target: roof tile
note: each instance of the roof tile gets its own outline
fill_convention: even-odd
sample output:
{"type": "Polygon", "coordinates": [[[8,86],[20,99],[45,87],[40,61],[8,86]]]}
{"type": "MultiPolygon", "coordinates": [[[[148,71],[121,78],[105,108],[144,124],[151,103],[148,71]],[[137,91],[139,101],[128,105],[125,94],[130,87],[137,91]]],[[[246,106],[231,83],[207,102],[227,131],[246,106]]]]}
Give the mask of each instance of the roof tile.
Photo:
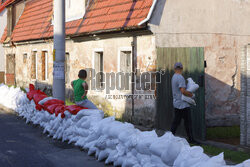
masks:
{"type": "MultiPolygon", "coordinates": [[[[72,21],[66,23],[66,35],[77,35],[83,33],[87,33],[106,30],[111,30],[115,29],[135,27],[139,27],[138,25],[142,20],[146,18],[153,2],[153,0],[91,0],[90,4],[87,10],[85,16],[81,19],[72,21]]],[[[13,31],[12,35],[12,39],[14,42],[30,40],[45,38],[49,38],[53,36],[53,26],[51,22],[53,14],[53,0],[32,0],[28,2],[27,1],[24,11],[19,20],[13,31]]],[[[1,41],[2,43],[3,38],[6,38],[7,30],[5,36],[2,37],[1,41]]]]}

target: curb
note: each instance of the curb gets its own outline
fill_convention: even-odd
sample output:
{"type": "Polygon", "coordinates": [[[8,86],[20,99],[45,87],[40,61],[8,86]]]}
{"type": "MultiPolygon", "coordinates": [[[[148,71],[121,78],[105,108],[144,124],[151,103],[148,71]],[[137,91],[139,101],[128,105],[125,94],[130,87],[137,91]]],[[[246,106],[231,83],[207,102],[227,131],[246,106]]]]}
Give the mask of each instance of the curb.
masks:
{"type": "Polygon", "coordinates": [[[212,146],[219,148],[226,149],[233,151],[239,151],[247,153],[250,153],[250,148],[239,145],[232,145],[224,143],[213,141],[208,140],[206,141],[199,141],[200,143],[205,145],[212,146]]]}

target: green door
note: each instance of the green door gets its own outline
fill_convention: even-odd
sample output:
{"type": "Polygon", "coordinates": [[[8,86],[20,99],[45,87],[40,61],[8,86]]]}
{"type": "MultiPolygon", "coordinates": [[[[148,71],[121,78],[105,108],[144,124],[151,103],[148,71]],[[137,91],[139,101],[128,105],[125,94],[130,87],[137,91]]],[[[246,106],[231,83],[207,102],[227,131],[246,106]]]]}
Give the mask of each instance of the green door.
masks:
{"type": "MultiPolygon", "coordinates": [[[[190,77],[200,86],[199,90],[195,93],[196,97],[195,100],[198,105],[190,107],[192,111],[191,115],[193,134],[196,139],[205,140],[206,129],[205,126],[205,100],[204,69],[204,48],[157,48],[157,70],[162,70],[166,72],[161,77],[161,82],[157,86],[157,104],[156,125],[157,129],[170,130],[173,119],[174,114],[172,100],[173,102],[171,83],[171,79],[174,73],[173,67],[176,62],[181,62],[184,68],[183,71],[183,75],[186,79],[190,77]]],[[[186,135],[182,120],[182,124],[177,131],[177,135],[186,135]]]]}

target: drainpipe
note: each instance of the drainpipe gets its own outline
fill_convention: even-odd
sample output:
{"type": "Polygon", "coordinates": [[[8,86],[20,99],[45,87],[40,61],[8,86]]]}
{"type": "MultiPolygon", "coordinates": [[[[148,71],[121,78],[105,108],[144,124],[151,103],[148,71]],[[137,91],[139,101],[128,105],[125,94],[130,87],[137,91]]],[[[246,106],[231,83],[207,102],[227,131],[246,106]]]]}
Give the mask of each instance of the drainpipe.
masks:
{"type": "Polygon", "coordinates": [[[63,0],[54,0],[54,50],[53,57],[54,55],[53,75],[53,97],[65,101],[65,71],[64,67],[65,61],[65,1],[63,0]]]}
{"type": "Polygon", "coordinates": [[[133,119],[135,110],[134,107],[134,97],[133,97],[135,93],[136,80],[136,76],[137,62],[137,36],[133,36],[133,41],[131,42],[132,50],[132,84],[131,82],[132,86],[132,107],[131,122],[133,119]]]}

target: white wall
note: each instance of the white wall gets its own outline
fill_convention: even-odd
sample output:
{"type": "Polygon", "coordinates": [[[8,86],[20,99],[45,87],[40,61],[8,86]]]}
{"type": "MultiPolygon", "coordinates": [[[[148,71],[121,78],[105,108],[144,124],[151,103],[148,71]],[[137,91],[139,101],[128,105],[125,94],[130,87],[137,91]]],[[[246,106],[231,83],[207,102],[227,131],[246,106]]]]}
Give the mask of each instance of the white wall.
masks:
{"type": "MultiPolygon", "coordinates": [[[[7,11],[6,9],[0,13],[0,38],[1,38],[7,23],[7,11]]],[[[1,44],[0,45],[0,72],[5,70],[5,63],[4,50],[1,44]]]]}
{"type": "Polygon", "coordinates": [[[67,22],[70,21],[79,19],[83,17],[85,13],[85,1],[88,1],[86,0],[66,0],[66,6],[65,4],[66,12],[66,20],[67,22]]]}

